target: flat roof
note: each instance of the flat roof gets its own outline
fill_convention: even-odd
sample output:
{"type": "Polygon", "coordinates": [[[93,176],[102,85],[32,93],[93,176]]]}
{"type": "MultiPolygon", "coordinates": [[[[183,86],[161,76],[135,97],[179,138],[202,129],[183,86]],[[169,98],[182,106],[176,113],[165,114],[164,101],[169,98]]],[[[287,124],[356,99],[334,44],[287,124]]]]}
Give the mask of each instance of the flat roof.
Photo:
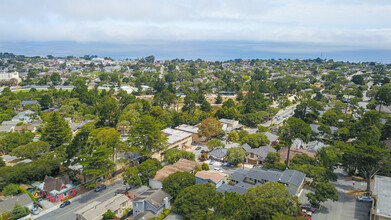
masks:
{"type": "Polygon", "coordinates": [[[192,133],[187,132],[174,129],[170,128],[165,128],[167,129],[162,130],[167,136],[167,143],[172,144],[176,143],[193,135],[192,133]]]}

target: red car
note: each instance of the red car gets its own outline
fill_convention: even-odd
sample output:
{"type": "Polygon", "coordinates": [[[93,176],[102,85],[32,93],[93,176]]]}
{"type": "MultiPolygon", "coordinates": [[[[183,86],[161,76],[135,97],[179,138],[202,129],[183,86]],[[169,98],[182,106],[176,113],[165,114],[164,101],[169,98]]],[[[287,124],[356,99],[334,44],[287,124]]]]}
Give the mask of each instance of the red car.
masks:
{"type": "Polygon", "coordinates": [[[301,210],[305,209],[306,210],[311,212],[315,212],[315,208],[314,208],[309,205],[301,205],[301,210]]]}
{"type": "Polygon", "coordinates": [[[307,217],[307,220],[312,220],[312,218],[311,217],[306,215],[307,214],[302,213],[293,215],[295,217],[305,217],[303,218],[307,217]]]}

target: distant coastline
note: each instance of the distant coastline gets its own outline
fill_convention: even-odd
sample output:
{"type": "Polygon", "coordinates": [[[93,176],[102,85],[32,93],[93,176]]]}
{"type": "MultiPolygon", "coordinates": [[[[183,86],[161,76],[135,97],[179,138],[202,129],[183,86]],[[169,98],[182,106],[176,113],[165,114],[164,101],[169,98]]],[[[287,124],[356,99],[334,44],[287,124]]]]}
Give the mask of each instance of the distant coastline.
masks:
{"type": "Polygon", "coordinates": [[[221,61],[237,59],[315,59],[319,57],[323,59],[338,61],[361,62],[368,62],[391,63],[391,50],[368,50],[340,49],[336,47],[331,47],[298,43],[278,43],[268,42],[264,43],[254,42],[217,42],[209,41],[207,42],[167,42],[127,44],[95,43],[61,42],[0,42],[0,52],[6,52],[28,56],[44,56],[48,55],[59,56],[73,56],[96,55],[100,57],[110,57],[116,59],[135,59],[151,55],[155,56],[157,60],[169,60],[177,58],[181,59],[192,60],[200,59],[210,61],[221,61]]]}

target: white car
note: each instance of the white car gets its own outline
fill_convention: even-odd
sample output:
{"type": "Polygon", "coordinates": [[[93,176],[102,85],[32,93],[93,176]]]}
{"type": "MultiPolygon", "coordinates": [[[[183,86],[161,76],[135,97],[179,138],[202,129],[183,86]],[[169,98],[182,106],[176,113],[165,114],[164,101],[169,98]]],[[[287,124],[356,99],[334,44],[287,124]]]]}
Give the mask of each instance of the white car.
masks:
{"type": "Polygon", "coordinates": [[[366,196],[359,196],[358,198],[357,196],[357,201],[366,202],[373,202],[373,198],[366,196]]]}
{"type": "Polygon", "coordinates": [[[214,168],[214,170],[221,172],[222,172],[224,171],[220,168],[214,168]]]}

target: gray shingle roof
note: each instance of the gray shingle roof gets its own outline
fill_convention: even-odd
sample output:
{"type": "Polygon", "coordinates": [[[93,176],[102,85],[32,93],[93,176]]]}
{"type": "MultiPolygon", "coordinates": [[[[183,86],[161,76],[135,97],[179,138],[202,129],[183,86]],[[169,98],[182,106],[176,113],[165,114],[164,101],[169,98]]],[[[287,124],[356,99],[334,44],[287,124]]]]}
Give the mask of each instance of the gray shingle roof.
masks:
{"type": "Polygon", "coordinates": [[[7,196],[4,200],[0,200],[0,211],[4,211],[11,212],[15,205],[16,202],[22,206],[27,206],[33,203],[33,202],[27,193],[23,193],[16,196],[8,197],[7,196]]]}
{"type": "Polygon", "coordinates": [[[168,197],[169,200],[173,198],[172,197],[161,189],[149,189],[134,199],[132,200],[135,202],[144,200],[146,201],[157,209],[164,205],[164,200],[162,200],[166,197],[168,197]]]}
{"type": "Polygon", "coordinates": [[[246,146],[243,145],[242,148],[249,153],[252,153],[258,156],[259,157],[258,159],[264,160],[268,154],[268,153],[272,152],[274,153],[278,152],[274,148],[268,145],[269,146],[264,146],[257,148],[250,148],[250,149],[246,146]]]}
{"type": "Polygon", "coordinates": [[[295,170],[291,170],[287,169],[282,174],[280,178],[280,182],[285,183],[290,183],[296,186],[300,186],[306,175],[303,173],[299,171],[295,170]]]}
{"type": "Polygon", "coordinates": [[[241,195],[247,192],[247,189],[234,185],[236,186],[234,186],[226,184],[222,184],[221,186],[216,189],[216,191],[220,192],[224,194],[226,192],[235,192],[241,195]]]}
{"type": "Polygon", "coordinates": [[[237,169],[232,175],[230,178],[232,180],[240,182],[244,180],[247,175],[249,171],[241,169],[237,169]]]}
{"type": "Polygon", "coordinates": [[[210,153],[209,151],[208,156],[209,157],[211,156],[218,159],[222,159],[226,156],[227,152],[227,149],[225,148],[217,148],[213,149],[210,153]]]}
{"type": "Polygon", "coordinates": [[[275,182],[278,182],[279,179],[282,174],[283,171],[275,170],[271,170],[255,167],[253,167],[250,171],[247,177],[258,180],[263,180],[275,182]]]}
{"type": "Polygon", "coordinates": [[[270,141],[271,142],[277,141],[279,137],[279,136],[266,131],[267,132],[262,132],[262,134],[266,135],[270,141]]]}

